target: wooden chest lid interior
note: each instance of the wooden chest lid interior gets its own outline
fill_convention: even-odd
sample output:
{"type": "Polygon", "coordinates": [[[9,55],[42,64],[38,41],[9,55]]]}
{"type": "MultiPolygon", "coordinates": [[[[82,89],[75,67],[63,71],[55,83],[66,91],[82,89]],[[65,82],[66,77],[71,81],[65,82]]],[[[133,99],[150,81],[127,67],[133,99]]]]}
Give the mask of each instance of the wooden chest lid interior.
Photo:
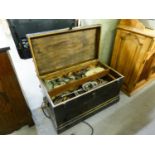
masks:
{"type": "Polygon", "coordinates": [[[97,59],[98,57],[99,48],[100,34],[101,28],[98,24],[97,26],[81,27],[77,27],[71,30],[67,29],[60,30],[48,32],[32,34],[27,35],[30,47],[36,67],[39,76],[40,76],[54,72],[61,69],[65,68],[85,62],[91,60],[97,59]]]}

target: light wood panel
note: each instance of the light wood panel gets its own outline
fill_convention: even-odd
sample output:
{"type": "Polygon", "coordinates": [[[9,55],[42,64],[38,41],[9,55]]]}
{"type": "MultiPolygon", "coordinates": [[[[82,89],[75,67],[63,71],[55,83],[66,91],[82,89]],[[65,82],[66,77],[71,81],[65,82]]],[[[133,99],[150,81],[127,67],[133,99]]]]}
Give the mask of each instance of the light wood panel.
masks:
{"type": "MultiPolygon", "coordinates": [[[[144,83],[140,81],[142,80],[146,81],[148,76],[149,72],[150,71],[147,71],[152,63],[151,60],[151,55],[155,53],[155,43],[154,39],[149,36],[138,33],[135,31],[135,27],[132,32],[132,26],[136,26],[137,22],[137,21],[132,22],[127,20],[121,22],[121,26],[119,25],[117,31],[116,35],[115,40],[111,62],[111,66],[125,76],[123,88],[129,93],[133,91],[137,85],[140,85],[137,83],[144,83]],[[129,24],[126,26],[130,27],[130,31],[129,28],[125,29],[125,24],[129,24]],[[123,28],[121,27],[123,25],[123,28]]],[[[140,23],[140,27],[139,25],[137,26],[139,31],[144,31],[140,23]]]]}
{"type": "Polygon", "coordinates": [[[7,53],[6,54],[6,51],[0,53],[0,63],[1,61],[0,70],[0,134],[7,134],[25,125],[30,124],[28,125],[33,125],[33,120],[32,120],[30,111],[28,108],[20,87],[15,73],[7,53]]]}
{"type": "Polygon", "coordinates": [[[95,66],[100,63],[101,66],[102,64],[98,61],[100,60],[97,59],[89,61],[76,65],[74,65],[70,67],[63,69],[57,70],[59,71],[53,72],[39,77],[44,80],[49,80],[53,78],[56,78],[60,76],[66,75],[66,74],[75,71],[73,72],[79,71],[83,69],[91,66],[95,66]]]}
{"type": "Polygon", "coordinates": [[[28,37],[29,42],[32,54],[36,64],[36,67],[38,71],[38,75],[41,76],[61,69],[65,69],[65,68],[91,60],[96,59],[98,58],[100,35],[100,26],[99,26],[90,27],[72,30],[61,31],[53,33],[46,33],[46,35],[42,34],[44,35],[39,34],[28,37]]]}

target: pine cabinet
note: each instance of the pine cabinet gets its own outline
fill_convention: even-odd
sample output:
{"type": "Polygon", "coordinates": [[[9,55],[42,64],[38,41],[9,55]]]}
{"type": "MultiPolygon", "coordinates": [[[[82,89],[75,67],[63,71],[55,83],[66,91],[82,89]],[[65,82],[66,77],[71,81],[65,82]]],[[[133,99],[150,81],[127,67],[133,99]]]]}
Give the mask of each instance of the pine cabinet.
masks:
{"type": "Polygon", "coordinates": [[[130,25],[130,26],[123,25],[119,24],[117,28],[115,40],[112,57],[111,62],[111,67],[115,69],[126,77],[124,79],[123,90],[129,95],[131,95],[131,93],[139,88],[152,79],[155,75],[155,42],[154,37],[155,39],[155,33],[153,30],[149,30],[142,28],[141,29],[135,28],[130,25]]]}

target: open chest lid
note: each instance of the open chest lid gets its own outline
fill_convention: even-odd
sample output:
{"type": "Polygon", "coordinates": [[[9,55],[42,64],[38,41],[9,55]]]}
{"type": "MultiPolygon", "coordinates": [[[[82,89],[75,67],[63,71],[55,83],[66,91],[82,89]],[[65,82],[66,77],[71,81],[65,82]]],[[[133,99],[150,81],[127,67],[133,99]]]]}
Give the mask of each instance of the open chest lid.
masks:
{"type": "Polygon", "coordinates": [[[64,29],[55,31],[51,31],[40,33],[28,34],[27,36],[31,51],[35,64],[38,74],[38,76],[42,76],[56,71],[65,68],[85,62],[91,60],[97,59],[98,57],[99,48],[100,36],[101,26],[99,25],[94,25],[96,26],[78,27],[74,28],[70,30],[71,29],[64,29]]]}

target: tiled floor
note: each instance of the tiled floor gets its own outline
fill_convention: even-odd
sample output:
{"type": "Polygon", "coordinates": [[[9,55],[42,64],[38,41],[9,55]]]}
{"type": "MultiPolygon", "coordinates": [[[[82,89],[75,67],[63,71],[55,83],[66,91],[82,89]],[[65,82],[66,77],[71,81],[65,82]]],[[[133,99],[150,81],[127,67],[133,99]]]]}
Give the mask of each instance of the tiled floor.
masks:
{"type": "MultiPolygon", "coordinates": [[[[86,120],[94,129],[94,134],[99,135],[119,135],[123,134],[127,135],[134,134],[151,134],[149,135],[155,134],[155,82],[153,82],[141,90],[136,93],[131,97],[126,96],[125,94],[121,92],[120,97],[121,97],[119,102],[104,110],[94,115],[86,120]]],[[[44,116],[40,108],[32,111],[34,120],[36,125],[34,125],[36,126],[31,128],[27,127],[23,127],[23,128],[11,134],[34,134],[47,135],[45,134],[51,135],[56,134],[56,132],[51,121],[44,116]]],[[[66,135],[75,134],[86,135],[91,133],[91,128],[82,122],[78,124],[62,133],[63,135],[68,134],[66,135]]]]}

